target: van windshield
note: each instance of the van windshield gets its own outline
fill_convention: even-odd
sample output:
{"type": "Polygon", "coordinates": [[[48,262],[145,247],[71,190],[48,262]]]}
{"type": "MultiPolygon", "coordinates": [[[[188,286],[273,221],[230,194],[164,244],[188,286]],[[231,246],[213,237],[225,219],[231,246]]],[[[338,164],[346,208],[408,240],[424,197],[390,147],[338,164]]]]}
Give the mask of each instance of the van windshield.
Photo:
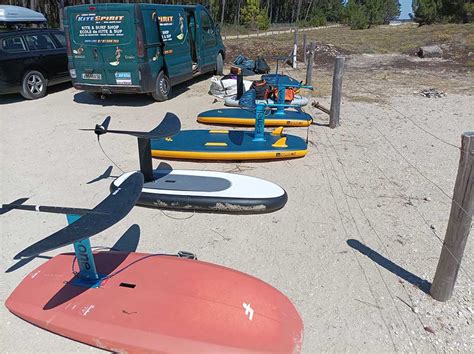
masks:
{"type": "Polygon", "coordinates": [[[74,28],[72,37],[75,43],[89,45],[108,45],[126,44],[130,42],[131,36],[131,30],[130,25],[131,21],[129,12],[125,11],[102,10],[92,13],[76,13],[71,16],[71,27],[74,28]]]}

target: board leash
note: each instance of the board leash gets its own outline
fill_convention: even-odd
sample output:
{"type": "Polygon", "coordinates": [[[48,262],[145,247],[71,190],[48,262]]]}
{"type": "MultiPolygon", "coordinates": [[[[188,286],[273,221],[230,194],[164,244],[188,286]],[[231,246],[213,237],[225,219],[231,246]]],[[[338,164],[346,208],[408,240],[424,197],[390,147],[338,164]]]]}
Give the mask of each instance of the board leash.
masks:
{"type": "Polygon", "coordinates": [[[108,160],[123,173],[125,173],[125,171],[116,164],[114,160],[106,153],[102,145],[101,144],[99,137],[98,139],[98,143],[101,150],[108,160]]]}
{"type": "MultiPolygon", "coordinates": [[[[139,262],[152,257],[164,256],[180,258],[184,258],[194,260],[198,260],[197,256],[193,253],[185,251],[179,251],[177,254],[161,253],[148,254],[136,260],[114,272],[111,273],[103,277],[102,280],[108,280],[131,267],[139,262]]],[[[77,262],[77,258],[78,257],[74,256],[71,267],[71,270],[74,276],[76,276],[80,273],[75,270],[75,266],[77,262]]],[[[113,248],[103,247],[94,247],[94,249],[105,249],[114,250],[113,248]]]]}

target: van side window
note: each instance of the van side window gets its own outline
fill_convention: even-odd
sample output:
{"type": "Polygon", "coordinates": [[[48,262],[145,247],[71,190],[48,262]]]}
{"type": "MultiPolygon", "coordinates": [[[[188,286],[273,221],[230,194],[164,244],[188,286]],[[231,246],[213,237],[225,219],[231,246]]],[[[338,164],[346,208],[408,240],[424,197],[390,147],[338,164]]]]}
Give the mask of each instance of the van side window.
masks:
{"type": "Polygon", "coordinates": [[[42,50],[52,49],[56,48],[51,38],[48,34],[36,34],[34,35],[26,35],[26,40],[28,45],[31,50],[42,50]]]}
{"type": "Polygon", "coordinates": [[[203,11],[202,13],[201,11],[201,16],[202,30],[207,33],[213,35],[214,33],[214,28],[212,22],[212,21],[207,13],[203,11]]]}
{"type": "Polygon", "coordinates": [[[7,52],[25,52],[26,48],[25,44],[23,40],[20,36],[16,36],[14,37],[10,37],[3,39],[1,44],[2,46],[2,50],[3,50],[7,52]]]}

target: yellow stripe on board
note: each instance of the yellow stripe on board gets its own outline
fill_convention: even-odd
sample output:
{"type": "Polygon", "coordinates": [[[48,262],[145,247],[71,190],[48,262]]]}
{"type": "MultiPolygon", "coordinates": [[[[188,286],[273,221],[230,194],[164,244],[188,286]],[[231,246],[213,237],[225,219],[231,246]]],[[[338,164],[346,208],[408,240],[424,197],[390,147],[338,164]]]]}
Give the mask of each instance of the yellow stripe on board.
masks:
{"type": "MultiPolygon", "coordinates": [[[[216,124],[223,124],[240,125],[251,126],[255,125],[255,119],[251,118],[235,118],[213,117],[198,117],[197,121],[201,123],[216,124]]],[[[306,127],[311,125],[312,121],[300,120],[295,120],[273,119],[265,119],[265,126],[291,126],[306,127]]]]}
{"type": "Polygon", "coordinates": [[[281,152],[269,151],[245,152],[204,152],[182,151],[152,150],[152,156],[159,158],[186,159],[193,160],[193,159],[202,160],[257,160],[278,159],[297,158],[305,156],[308,150],[280,151],[281,152]]]}
{"type": "Polygon", "coordinates": [[[205,146],[213,146],[226,147],[227,145],[227,143],[223,142],[209,142],[205,143],[205,146]]]}
{"type": "Polygon", "coordinates": [[[226,134],[230,132],[227,130],[209,130],[209,133],[214,134],[226,134]]]}

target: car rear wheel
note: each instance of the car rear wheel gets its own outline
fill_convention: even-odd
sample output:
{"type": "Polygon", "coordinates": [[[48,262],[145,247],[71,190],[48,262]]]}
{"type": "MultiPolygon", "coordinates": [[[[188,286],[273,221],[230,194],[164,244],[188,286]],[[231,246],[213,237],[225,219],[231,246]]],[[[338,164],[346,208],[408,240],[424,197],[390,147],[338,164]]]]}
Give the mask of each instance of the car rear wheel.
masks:
{"type": "Polygon", "coordinates": [[[47,85],[47,81],[41,72],[34,70],[32,70],[25,73],[23,77],[22,83],[22,87],[20,92],[23,97],[27,99],[36,99],[44,97],[46,93],[47,85]]]}
{"type": "Polygon", "coordinates": [[[160,101],[165,101],[169,99],[171,92],[171,86],[170,81],[166,74],[162,71],[158,74],[155,87],[155,92],[152,92],[152,97],[157,101],[162,102],[160,101]]]}
{"type": "Polygon", "coordinates": [[[224,62],[223,58],[222,53],[218,53],[216,60],[216,69],[215,71],[217,75],[221,75],[223,74],[224,66],[224,62]]]}

